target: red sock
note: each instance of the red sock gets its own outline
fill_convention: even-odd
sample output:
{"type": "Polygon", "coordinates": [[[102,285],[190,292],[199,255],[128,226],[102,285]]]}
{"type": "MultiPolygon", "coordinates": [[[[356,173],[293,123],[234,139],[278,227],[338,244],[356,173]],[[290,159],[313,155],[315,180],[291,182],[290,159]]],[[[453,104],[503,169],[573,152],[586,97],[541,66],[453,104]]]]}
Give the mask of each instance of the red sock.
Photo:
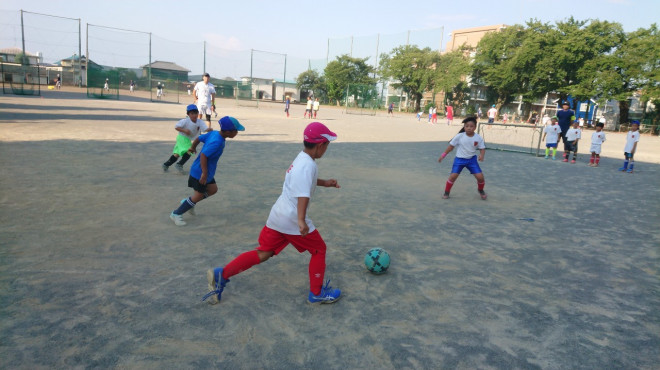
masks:
{"type": "Polygon", "coordinates": [[[478,181],[478,191],[483,191],[485,185],[485,181],[480,183],[478,181]]]}
{"type": "Polygon", "coordinates": [[[258,255],[257,250],[252,250],[241,254],[234,259],[225,266],[223,272],[223,278],[228,279],[233,276],[250,268],[260,263],[260,260],[258,255]]]}
{"type": "Polygon", "coordinates": [[[595,164],[599,164],[600,158],[601,157],[596,157],[595,162],[595,164]]]}
{"type": "Polygon", "coordinates": [[[445,193],[450,193],[450,191],[454,183],[455,182],[453,182],[449,180],[447,180],[445,189],[445,193]]]}
{"type": "Polygon", "coordinates": [[[315,295],[320,294],[323,283],[324,274],[326,266],[325,261],[325,253],[317,253],[312,255],[309,266],[310,291],[315,295]]]}
{"type": "Polygon", "coordinates": [[[595,158],[593,155],[590,159],[590,164],[593,164],[595,160],[595,158]]]}

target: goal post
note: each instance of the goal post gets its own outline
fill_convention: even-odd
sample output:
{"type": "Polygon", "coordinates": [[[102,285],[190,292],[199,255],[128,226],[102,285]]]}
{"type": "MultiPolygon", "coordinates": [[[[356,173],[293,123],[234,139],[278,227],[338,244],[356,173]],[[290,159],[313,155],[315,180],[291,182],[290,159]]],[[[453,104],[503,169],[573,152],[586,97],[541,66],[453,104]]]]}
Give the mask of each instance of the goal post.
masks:
{"type": "Polygon", "coordinates": [[[537,125],[490,123],[480,122],[478,126],[477,132],[484,140],[486,144],[486,149],[520,153],[529,154],[536,156],[540,156],[540,149],[543,126],[537,125]]]}

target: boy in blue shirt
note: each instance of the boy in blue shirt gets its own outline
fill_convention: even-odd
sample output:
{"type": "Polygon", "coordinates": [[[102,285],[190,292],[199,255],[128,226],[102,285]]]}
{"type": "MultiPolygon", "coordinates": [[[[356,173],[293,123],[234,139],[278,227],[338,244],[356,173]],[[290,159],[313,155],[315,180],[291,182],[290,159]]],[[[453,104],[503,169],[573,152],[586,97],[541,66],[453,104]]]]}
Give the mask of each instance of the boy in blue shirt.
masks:
{"type": "Polygon", "coordinates": [[[190,147],[190,152],[195,153],[197,145],[203,141],[204,146],[192,165],[190,171],[190,175],[188,181],[188,186],[194,189],[194,195],[181,201],[180,206],[170,214],[170,218],[174,221],[175,225],[180,226],[186,225],[182,215],[193,208],[198,202],[215,194],[218,190],[215,179],[215,174],[218,161],[223,152],[226,138],[234,138],[238,133],[238,131],[245,131],[244,127],[233,117],[225,116],[218,121],[220,126],[220,131],[212,131],[197,137],[190,147]]]}

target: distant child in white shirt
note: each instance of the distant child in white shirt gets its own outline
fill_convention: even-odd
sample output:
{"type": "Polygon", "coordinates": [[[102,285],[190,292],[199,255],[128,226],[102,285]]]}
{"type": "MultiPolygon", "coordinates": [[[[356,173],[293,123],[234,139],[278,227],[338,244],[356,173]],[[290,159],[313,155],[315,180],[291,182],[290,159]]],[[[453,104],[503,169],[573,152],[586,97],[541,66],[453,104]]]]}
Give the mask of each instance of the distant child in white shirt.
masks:
{"type": "Polygon", "coordinates": [[[619,168],[619,171],[626,171],[629,173],[633,173],[634,164],[634,160],[633,158],[636,151],[637,144],[640,138],[639,127],[639,121],[635,120],[630,123],[630,129],[628,132],[626,140],[626,144],[624,148],[624,158],[625,156],[623,167],[619,168]]]}
{"type": "Polygon", "coordinates": [[[450,175],[446,183],[443,199],[448,199],[452,187],[462,170],[466,168],[473,174],[477,181],[478,189],[481,199],[486,200],[487,196],[484,191],[485,181],[484,176],[478,162],[484,160],[485,152],[485,143],[482,137],[475,132],[477,124],[477,117],[468,117],[463,120],[463,127],[459,133],[449,142],[449,145],[437,161],[441,162],[446,156],[450,152],[457,147],[457,151],[450,175]]]}
{"type": "Polygon", "coordinates": [[[563,162],[568,162],[568,158],[570,157],[570,152],[573,151],[573,158],[570,163],[576,163],[578,147],[578,142],[581,138],[581,131],[579,127],[579,120],[574,120],[572,127],[568,129],[566,133],[567,143],[564,157],[563,162]]]}
{"type": "Polygon", "coordinates": [[[591,155],[589,166],[598,167],[600,159],[601,147],[602,143],[606,141],[606,136],[604,131],[603,133],[604,123],[598,122],[595,128],[596,131],[592,134],[590,151],[591,155]]]}
{"type": "Polygon", "coordinates": [[[542,140],[546,139],[545,159],[549,159],[549,152],[552,148],[552,160],[556,160],[557,143],[558,139],[561,134],[561,128],[558,124],[558,119],[555,115],[551,120],[551,125],[545,127],[543,136],[542,140]]]}
{"type": "Polygon", "coordinates": [[[424,113],[423,109],[421,110],[417,113],[417,117],[418,121],[421,121],[421,117],[424,113]]]}

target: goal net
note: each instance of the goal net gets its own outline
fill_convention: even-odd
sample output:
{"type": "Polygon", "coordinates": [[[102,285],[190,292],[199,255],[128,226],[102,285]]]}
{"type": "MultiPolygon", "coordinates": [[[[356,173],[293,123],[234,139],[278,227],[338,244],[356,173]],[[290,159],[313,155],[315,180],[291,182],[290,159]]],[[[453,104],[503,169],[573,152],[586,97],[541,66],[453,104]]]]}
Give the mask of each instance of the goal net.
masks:
{"type": "Polygon", "coordinates": [[[491,124],[481,122],[478,128],[478,134],[482,136],[486,144],[486,149],[514,152],[529,154],[539,156],[543,126],[493,123],[491,124]]]}
{"type": "Polygon", "coordinates": [[[43,72],[38,65],[24,65],[12,63],[0,63],[0,78],[2,81],[3,94],[30,95],[41,95],[41,84],[45,85],[46,76],[41,75],[43,72]]]}
{"type": "Polygon", "coordinates": [[[345,108],[346,114],[371,115],[376,115],[376,111],[380,108],[381,104],[376,84],[349,84],[344,95],[345,108]]]}

